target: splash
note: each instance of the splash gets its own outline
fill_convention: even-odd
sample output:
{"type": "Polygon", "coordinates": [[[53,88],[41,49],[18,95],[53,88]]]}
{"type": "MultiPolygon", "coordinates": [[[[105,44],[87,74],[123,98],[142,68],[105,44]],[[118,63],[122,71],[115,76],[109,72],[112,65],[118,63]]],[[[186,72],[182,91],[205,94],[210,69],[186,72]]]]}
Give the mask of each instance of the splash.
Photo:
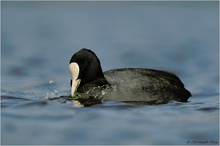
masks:
{"type": "Polygon", "coordinates": [[[70,90],[68,84],[67,86],[65,82],[61,83],[58,83],[53,80],[51,80],[47,83],[49,83],[49,87],[51,85],[55,88],[51,90],[53,91],[46,92],[46,95],[44,97],[45,99],[56,98],[57,98],[64,95],[68,96],[70,90]]]}
{"type": "Polygon", "coordinates": [[[109,85],[102,85],[104,86],[100,86],[94,87],[85,93],[89,95],[89,96],[93,96],[95,98],[100,99],[111,89],[113,89],[114,92],[116,90],[116,86],[111,86],[113,85],[107,86],[109,85]]]}

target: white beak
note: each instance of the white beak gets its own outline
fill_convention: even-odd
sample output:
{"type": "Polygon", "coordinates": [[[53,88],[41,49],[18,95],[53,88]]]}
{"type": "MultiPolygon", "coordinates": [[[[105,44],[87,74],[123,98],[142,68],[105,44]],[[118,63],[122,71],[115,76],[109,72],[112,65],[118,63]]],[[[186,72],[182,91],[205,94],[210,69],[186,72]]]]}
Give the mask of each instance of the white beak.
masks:
{"type": "Polygon", "coordinates": [[[76,62],[72,62],[74,63],[69,64],[69,69],[71,76],[72,80],[71,93],[71,97],[73,97],[75,92],[76,92],[81,80],[79,79],[77,79],[79,75],[79,67],[77,63],[76,62]]]}

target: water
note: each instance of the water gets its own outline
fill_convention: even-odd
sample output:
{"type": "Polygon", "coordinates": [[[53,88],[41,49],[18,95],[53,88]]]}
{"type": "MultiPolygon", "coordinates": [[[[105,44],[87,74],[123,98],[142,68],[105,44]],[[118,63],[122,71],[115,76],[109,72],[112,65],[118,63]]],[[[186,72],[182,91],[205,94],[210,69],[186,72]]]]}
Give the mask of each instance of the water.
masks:
{"type": "Polygon", "coordinates": [[[218,58],[219,54],[218,47],[218,2],[2,2],[2,24],[1,75],[1,144],[144,144],[219,144],[219,65],[218,58]],[[179,76],[187,88],[193,95],[186,104],[172,101],[166,104],[152,105],[134,105],[120,102],[108,101],[88,107],[80,108],[75,107],[73,101],[61,98],[54,100],[48,100],[68,94],[70,76],[68,70],[68,65],[71,55],[83,47],[91,48],[100,59],[104,71],[111,69],[126,67],[136,67],[151,68],[171,71],[179,76]]]}

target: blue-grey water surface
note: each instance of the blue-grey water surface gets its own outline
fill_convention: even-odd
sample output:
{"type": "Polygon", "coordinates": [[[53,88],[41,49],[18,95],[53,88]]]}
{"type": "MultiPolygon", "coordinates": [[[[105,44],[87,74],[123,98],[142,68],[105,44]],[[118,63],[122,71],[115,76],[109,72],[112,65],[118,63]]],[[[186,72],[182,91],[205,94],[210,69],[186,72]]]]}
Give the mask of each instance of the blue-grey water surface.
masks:
{"type": "Polygon", "coordinates": [[[219,144],[219,66],[218,35],[219,18],[218,13],[219,7],[218,2],[151,2],[146,2],[1,2],[1,88],[1,144],[8,144],[110,144],[192,144],[219,144]],[[74,106],[72,101],[63,99],[50,100],[48,99],[68,94],[70,78],[68,67],[69,60],[72,54],[84,47],[91,49],[95,52],[99,58],[104,71],[117,68],[129,67],[150,68],[171,71],[178,75],[192,95],[187,103],[172,101],[166,104],[152,105],[135,105],[111,101],[107,101],[90,107],[78,108],[74,106]]]}

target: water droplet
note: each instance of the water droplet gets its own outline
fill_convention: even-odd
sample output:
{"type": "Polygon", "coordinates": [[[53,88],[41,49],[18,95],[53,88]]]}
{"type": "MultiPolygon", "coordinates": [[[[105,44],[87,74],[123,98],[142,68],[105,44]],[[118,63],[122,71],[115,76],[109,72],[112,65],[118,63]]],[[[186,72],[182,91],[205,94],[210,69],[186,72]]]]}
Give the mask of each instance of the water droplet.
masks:
{"type": "Polygon", "coordinates": [[[53,80],[50,80],[49,83],[50,84],[54,82],[53,80]]]}

